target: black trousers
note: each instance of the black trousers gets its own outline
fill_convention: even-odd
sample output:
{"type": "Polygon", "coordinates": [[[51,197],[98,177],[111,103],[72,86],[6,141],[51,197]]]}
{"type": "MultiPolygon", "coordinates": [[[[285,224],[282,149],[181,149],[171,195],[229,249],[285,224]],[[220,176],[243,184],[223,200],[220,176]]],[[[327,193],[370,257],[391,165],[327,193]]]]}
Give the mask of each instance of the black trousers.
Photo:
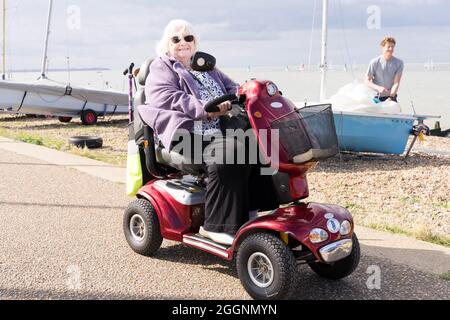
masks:
{"type": "MultiPolygon", "coordinates": [[[[259,175],[259,164],[249,164],[246,145],[234,137],[221,136],[220,138],[212,138],[211,142],[203,141],[201,149],[203,163],[206,167],[208,178],[206,187],[205,216],[204,229],[213,232],[235,233],[249,219],[248,212],[255,209],[267,209],[276,206],[271,186],[271,177],[259,175]],[[238,163],[243,159],[236,156],[246,154],[244,163],[238,163]]],[[[190,132],[191,142],[202,138],[190,132]]],[[[194,154],[190,154],[189,158],[194,159],[194,154]]],[[[172,142],[174,148],[178,143],[172,142]]],[[[195,151],[200,153],[200,147],[195,151]]],[[[193,145],[190,150],[195,150],[193,145]]],[[[198,159],[198,153],[195,158],[198,159]]]]}

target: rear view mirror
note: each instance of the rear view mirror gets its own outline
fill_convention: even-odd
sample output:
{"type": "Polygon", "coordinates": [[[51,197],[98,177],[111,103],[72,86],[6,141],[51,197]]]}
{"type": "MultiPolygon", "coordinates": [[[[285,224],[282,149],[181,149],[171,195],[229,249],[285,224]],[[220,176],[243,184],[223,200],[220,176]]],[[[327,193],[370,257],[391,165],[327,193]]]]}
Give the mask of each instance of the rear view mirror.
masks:
{"type": "Polygon", "coordinates": [[[216,58],[211,55],[204,52],[199,51],[195,53],[191,59],[191,66],[193,70],[198,71],[209,71],[214,69],[216,62],[216,58]]]}

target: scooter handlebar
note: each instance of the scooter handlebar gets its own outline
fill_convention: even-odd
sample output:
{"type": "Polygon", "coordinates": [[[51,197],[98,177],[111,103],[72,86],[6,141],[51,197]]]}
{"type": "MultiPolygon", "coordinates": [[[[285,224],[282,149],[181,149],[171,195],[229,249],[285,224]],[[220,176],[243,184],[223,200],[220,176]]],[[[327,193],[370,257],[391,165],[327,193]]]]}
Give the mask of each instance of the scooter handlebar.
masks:
{"type": "Polygon", "coordinates": [[[135,65],[133,62],[132,62],[129,67],[128,70],[129,74],[132,74],[133,73],[133,69],[135,65]]]}
{"type": "Polygon", "coordinates": [[[232,101],[237,99],[237,98],[236,94],[226,94],[207,102],[209,103],[205,104],[204,109],[206,112],[219,112],[220,110],[218,107],[218,105],[226,101],[232,101]]]}
{"type": "Polygon", "coordinates": [[[123,75],[131,74],[133,73],[133,69],[135,65],[133,62],[132,62],[128,68],[127,68],[123,71],[123,75]]]}

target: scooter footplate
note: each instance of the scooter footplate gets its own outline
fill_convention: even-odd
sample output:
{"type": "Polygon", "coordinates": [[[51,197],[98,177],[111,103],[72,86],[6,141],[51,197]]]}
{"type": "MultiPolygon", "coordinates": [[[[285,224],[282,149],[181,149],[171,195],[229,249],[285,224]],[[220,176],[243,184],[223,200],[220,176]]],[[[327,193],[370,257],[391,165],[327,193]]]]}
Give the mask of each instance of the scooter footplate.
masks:
{"type": "Polygon", "coordinates": [[[182,242],[189,246],[197,248],[207,252],[209,252],[224,258],[228,258],[229,256],[228,247],[224,246],[198,234],[188,234],[183,236],[183,240],[182,242]]]}

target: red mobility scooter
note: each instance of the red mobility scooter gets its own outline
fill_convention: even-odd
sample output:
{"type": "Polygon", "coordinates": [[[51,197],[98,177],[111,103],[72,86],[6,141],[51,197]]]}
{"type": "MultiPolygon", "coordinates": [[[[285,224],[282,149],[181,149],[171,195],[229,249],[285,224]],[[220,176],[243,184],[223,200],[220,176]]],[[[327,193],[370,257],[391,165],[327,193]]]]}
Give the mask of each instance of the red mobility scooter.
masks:
{"type": "MultiPolygon", "coordinates": [[[[357,267],[360,257],[359,243],[355,233],[352,217],[348,210],[340,206],[300,201],[308,196],[307,171],[317,164],[318,160],[335,155],[338,151],[337,139],[330,105],[317,105],[298,109],[288,100],[284,98],[273,82],[252,80],[240,86],[236,95],[226,95],[212,101],[205,106],[208,112],[214,111],[217,104],[229,100],[238,101],[235,106],[246,114],[257,142],[270,167],[277,167],[278,171],[271,176],[269,186],[277,200],[277,205],[271,210],[263,212],[241,226],[230,246],[217,243],[199,234],[204,219],[205,175],[201,167],[182,160],[182,155],[168,150],[155,143],[152,128],[146,125],[141,128],[134,126],[136,141],[140,146],[145,163],[144,167],[149,173],[146,184],[138,191],[136,199],[130,203],[124,214],[123,227],[126,239],[131,248],[139,254],[147,256],[155,255],[165,239],[181,242],[188,246],[207,252],[229,261],[236,257],[237,271],[242,284],[251,297],[258,299],[280,299],[293,298],[296,282],[297,264],[304,263],[320,276],[330,279],[339,279],[350,275],[357,267]],[[269,149],[273,152],[270,136],[279,136],[279,145],[276,149],[278,157],[269,157],[269,149]],[[262,140],[261,129],[266,130],[268,138],[262,140]]],[[[215,63],[208,60],[209,56],[198,53],[193,57],[194,63],[201,71],[207,60],[210,68],[215,63]]],[[[151,61],[147,61],[141,67],[137,78],[141,86],[145,84],[151,61]]],[[[135,96],[135,106],[145,104],[144,92],[141,88],[135,96]]],[[[135,111],[135,121],[139,117],[135,111]]]]}

